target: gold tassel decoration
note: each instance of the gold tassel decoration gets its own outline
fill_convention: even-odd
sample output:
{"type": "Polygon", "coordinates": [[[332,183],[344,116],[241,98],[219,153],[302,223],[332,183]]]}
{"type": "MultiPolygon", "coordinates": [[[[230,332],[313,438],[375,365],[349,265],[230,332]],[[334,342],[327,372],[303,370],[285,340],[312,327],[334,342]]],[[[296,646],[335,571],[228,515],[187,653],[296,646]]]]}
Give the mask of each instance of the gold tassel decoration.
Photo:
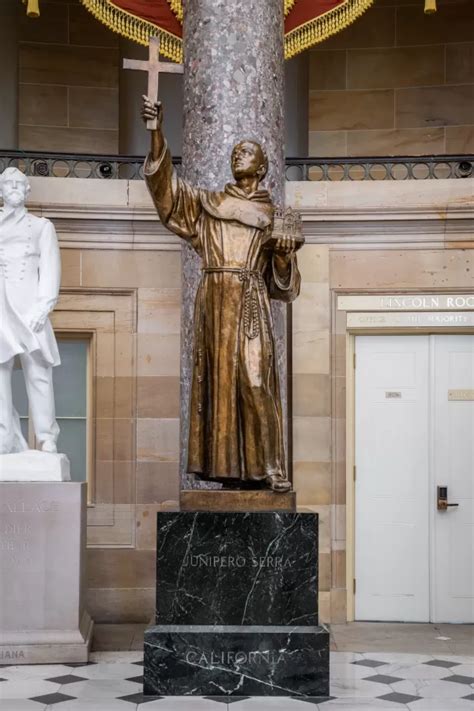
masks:
{"type": "Polygon", "coordinates": [[[182,23],[183,19],[183,11],[182,0],[167,0],[169,5],[179,21],[182,23]]]}
{"type": "MultiPolygon", "coordinates": [[[[85,8],[100,21],[113,31],[140,44],[148,46],[150,36],[158,35],[160,39],[160,52],[167,58],[178,63],[183,63],[183,42],[181,38],[158,27],[154,24],[130,13],[113,4],[112,0],[80,0],[85,8]]],[[[289,59],[312,46],[341,31],[356,20],[373,4],[375,0],[344,0],[330,10],[294,29],[284,37],[285,59],[289,59]]],[[[181,6],[181,0],[167,0],[177,14],[181,6]]],[[[285,0],[285,11],[295,4],[296,0],[285,0]]],[[[426,2],[435,4],[435,0],[426,0],[426,2]]],[[[28,0],[28,2],[37,3],[39,0],[28,0]]]]}
{"type": "Polygon", "coordinates": [[[321,42],[344,29],[360,17],[373,4],[374,0],[345,0],[332,9],[294,29],[285,36],[285,59],[291,58],[312,46],[321,42]]]}
{"type": "Polygon", "coordinates": [[[437,11],[437,9],[436,0],[425,0],[424,11],[424,13],[428,15],[433,14],[437,11]]]}
{"type": "Polygon", "coordinates": [[[36,18],[40,16],[39,4],[38,0],[28,0],[27,3],[27,8],[26,12],[27,16],[32,18],[36,18]]]}
{"type": "Polygon", "coordinates": [[[173,61],[179,63],[183,63],[183,46],[182,39],[158,27],[152,23],[142,19],[114,5],[108,0],[80,0],[85,8],[97,19],[114,32],[122,36],[145,46],[149,45],[150,36],[160,36],[160,54],[173,61]]]}

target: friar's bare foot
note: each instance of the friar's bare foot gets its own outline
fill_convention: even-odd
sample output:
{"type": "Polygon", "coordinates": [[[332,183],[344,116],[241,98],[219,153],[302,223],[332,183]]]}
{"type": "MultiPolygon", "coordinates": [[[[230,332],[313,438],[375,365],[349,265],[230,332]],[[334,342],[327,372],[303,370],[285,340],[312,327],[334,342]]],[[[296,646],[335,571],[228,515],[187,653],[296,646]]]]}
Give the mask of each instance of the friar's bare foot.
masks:
{"type": "Polygon", "coordinates": [[[284,493],[288,492],[291,488],[291,484],[289,480],[280,476],[274,475],[273,474],[266,477],[265,482],[266,487],[275,492],[280,493],[284,493]]]}

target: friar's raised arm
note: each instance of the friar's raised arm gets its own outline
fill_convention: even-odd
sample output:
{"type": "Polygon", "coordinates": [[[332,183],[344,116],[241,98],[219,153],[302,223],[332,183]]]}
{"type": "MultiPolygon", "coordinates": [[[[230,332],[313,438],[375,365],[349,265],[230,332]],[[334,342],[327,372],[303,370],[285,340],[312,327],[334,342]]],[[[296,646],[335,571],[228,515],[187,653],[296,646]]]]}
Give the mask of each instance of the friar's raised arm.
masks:
{"type": "Polygon", "coordinates": [[[154,117],[158,118],[158,128],[152,131],[151,140],[151,150],[145,161],[144,174],[148,188],[161,221],[168,229],[191,243],[198,253],[200,253],[200,243],[198,225],[202,210],[200,190],[188,184],[178,176],[172,162],[171,155],[161,129],[162,117],[162,108],[160,103],[153,104],[146,96],[144,100],[142,115],[144,121],[154,117]]]}

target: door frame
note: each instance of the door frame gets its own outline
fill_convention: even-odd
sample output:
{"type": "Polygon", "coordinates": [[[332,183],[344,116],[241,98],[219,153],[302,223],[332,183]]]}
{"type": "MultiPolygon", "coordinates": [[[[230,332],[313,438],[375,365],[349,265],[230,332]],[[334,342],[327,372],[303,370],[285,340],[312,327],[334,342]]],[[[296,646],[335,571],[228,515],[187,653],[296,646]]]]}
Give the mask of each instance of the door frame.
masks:
{"type": "MultiPolygon", "coordinates": [[[[347,622],[355,621],[355,600],[356,582],[355,559],[355,482],[356,478],[355,459],[355,339],[356,335],[445,335],[449,334],[464,335],[474,335],[474,326],[456,325],[431,327],[409,326],[380,326],[375,323],[359,327],[346,326],[345,334],[346,338],[346,429],[345,433],[346,439],[346,590],[347,622]]],[[[431,289],[429,291],[416,293],[412,290],[399,294],[403,296],[409,295],[422,296],[426,293],[444,295],[446,291],[431,289]]],[[[337,296],[360,296],[362,292],[335,292],[335,301],[334,306],[337,312],[337,296]]],[[[378,291],[376,296],[380,297],[395,293],[391,291],[378,291]]],[[[467,291],[451,289],[449,293],[464,293],[467,291]]],[[[433,309],[430,314],[441,313],[433,309]]],[[[373,291],[369,296],[374,296],[373,291]]],[[[432,611],[430,601],[430,613],[432,611]]]]}

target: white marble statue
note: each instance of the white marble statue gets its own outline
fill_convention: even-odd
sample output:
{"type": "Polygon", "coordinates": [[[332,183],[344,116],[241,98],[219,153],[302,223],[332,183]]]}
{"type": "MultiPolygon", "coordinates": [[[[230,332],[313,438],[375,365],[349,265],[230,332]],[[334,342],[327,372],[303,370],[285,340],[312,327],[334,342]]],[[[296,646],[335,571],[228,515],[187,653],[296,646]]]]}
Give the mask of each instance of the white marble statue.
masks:
{"type": "MultiPolygon", "coordinates": [[[[56,421],[52,374],[52,368],[60,364],[59,352],[53,330],[48,317],[58,299],[61,271],[60,254],[54,225],[48,219],[37,217],[26,211],[25,202],[30,190],[28,178],[16,168],[7,168],[0,176],[0,195],[3,199],[3,207],[0,211],[0,454],[9,456],[29,449],[21,432],[19,416],[13,405],[11,380],[15,356],[21,361],[36,439],[42,453],[56,453],[59,428],[56,421]]],[[[0,470],[5,468],[5,458],[1,457],[0,470]]]]}

